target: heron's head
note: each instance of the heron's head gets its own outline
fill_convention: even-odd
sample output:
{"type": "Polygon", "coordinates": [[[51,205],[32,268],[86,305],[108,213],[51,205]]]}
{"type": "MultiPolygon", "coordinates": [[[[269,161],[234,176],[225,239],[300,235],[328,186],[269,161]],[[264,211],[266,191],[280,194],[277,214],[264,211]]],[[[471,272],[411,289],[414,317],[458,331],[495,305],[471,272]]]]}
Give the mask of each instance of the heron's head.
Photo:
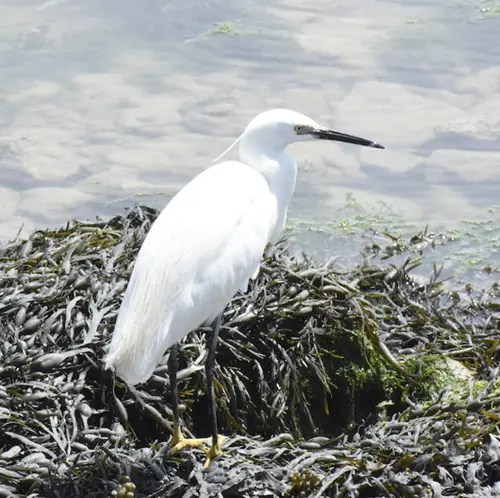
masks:
{"type": "Polygon", "coordinates": [[[252,136],[252,140],[260,140],[264,143],[271,144],[275,144],[279,147],[283,147],[296,142],[316,140],[329,140],[382,149],[385,148],[376,142],[352,135],[340,132],[320,125],[311,119],[301,113],[286,109],[274,109],[259,114],[249,123],[243,135],[252,136]]]}
{"type": "Polygon", "coordinates": [[[215,161],[219,160],[238,144],[240,148],[240,155],[281,154],[288,145],[297,142],[319,140],[328,140],[347,143],[381,149],[385,148],[376,142],[356,136],[340,132],[320,125],[306,116],[298,112],[286,109],[273,109],[261,113],[252,119],[240,137],[223,153],[215,161]]]}

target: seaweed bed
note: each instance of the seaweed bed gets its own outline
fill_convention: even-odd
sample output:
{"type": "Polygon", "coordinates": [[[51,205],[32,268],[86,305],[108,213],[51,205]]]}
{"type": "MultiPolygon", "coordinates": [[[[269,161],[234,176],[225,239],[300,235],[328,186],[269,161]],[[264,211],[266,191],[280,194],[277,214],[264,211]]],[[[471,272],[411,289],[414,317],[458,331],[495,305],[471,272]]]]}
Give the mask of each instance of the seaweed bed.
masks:
{"type": "MultiPolygon", "coordinates": [[[[16,241],[0,247],[0,496],[61,497],[85,496],[254,497],[268,496],[363,497],[500,496],[499,381],[499,289],[449,291],[439,278],[439,270],[426,280],[411,275],[420,262],[419,248],[432,244],[432,236],[423,232],[406,241],[387,236],[383,245],[366,247],[363,264],[349,270],[292,256],[280,245],[265,260],[259,277],[246,294],[236,296],[225,312],[217,353],[216,387],[220,431],[229,436],[224,455],[204,471],[202,453],[193,449],[171,457],[168,452],[171,425],[170,394],[165,361],[147,383],[131,388],[102,367],[102,359],[136,253],[157,211],[138,206],[125,215],[99,222],[73,222],[57,231],[37,231],[26,241],[16,241]]],[[[186,427],[197,436],[209,435],[203,364],[207,352],[202,328],[186,337],[180,349],[179,388],[186,427]]]]}

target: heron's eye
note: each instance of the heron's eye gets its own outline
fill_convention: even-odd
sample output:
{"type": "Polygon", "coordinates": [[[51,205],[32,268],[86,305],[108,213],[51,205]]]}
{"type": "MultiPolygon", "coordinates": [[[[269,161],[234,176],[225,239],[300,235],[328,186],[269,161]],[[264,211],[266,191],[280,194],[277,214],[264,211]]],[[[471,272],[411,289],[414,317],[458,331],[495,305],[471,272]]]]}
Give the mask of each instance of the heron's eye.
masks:
{"type": "Polygon", "coordinates": [[[307,133],[307,126],[303,125],[296,125],[294,128],[295,132],[298,134],[303,134],[307,133]]]}

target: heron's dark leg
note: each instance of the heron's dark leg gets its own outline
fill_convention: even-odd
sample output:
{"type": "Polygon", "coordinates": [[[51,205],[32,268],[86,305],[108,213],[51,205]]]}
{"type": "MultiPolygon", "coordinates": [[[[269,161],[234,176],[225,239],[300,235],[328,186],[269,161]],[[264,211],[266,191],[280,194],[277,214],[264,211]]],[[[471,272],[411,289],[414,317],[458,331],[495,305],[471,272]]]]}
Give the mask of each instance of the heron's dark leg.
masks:
{"type": "Polygon", "coordinates": [[[208,391],[209,401],[209,406],[212,426],[211,428],[212,444],[207,453],[207,459],[205,463],[205,467],[208,467],[213,459],[222,454],[221,446],[225,438],[223,436],[219,437],[218,432],[217,422],[216,403],[214,389],[213,375],[215,364],[215,356],[216,348],[221,322],[221,314],[219,314],[216,319],[214,328],[212,332],[208,337],[208,356],[205,365],[208,391]]]}
{"type": "Polygon", "coordinates": [[[213,373],[215,365],[215,353],[221,322],[221,315],[218,315],[216,319],[216,323],[211,335],[208,339],[208,355],[205,367],[206,371],[207,383],[210,407],[210,411],[212,426],[212,444],[215,445],[218,441],[217,415],[213,379],[213,373]]]}
{"type": "Polygon", "coordinates": [[[177,381],[178,359],[178,346],[177,342],[170,350],[168,361],[168,370],[170,385],[172,396],[173,426],[173,433],[172,446],[174,446],[183,439],[180,427],[179,401],[178,396],[177,381]]]}
{"type": "Polygon", "coordinates": [[[181,430],[181,422],[179,408],[179,402],[177,384],[178,356],[178,346],[176,343],[171,349],[168,361],[168,370],[170,385],[172,393],[173,428],[173,436],[170,445],[172,454],[187,447],[193,447],[200,448],[207,452],[205,445],[208,441],[206,438],[202,439],[185,439],[181,430]]]}

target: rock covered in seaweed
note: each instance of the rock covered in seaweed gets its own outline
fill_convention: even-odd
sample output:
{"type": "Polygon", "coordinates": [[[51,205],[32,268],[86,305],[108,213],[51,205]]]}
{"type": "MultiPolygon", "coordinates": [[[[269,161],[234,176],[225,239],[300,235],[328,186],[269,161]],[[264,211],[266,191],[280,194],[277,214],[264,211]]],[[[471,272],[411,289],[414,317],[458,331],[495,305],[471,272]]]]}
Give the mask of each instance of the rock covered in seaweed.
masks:
{"type": "MultiPolygon", "coordinates": [[[[102,368],[102,359],[135,255],[157,212],[139,207],[105,222],[73,222],[58,231],[36,231],[28,240],[6,244],[0,251],[0,493],[38,496],[150,496],[333,496],[434,496],[496,492],[495,484],[500,478],[500,446],[496,433],[500,395],[498,376],[498,290],[495,286],[480,295],[445,293],[437,275],[424,282],[410,276],[418,261],[409,259],[397,266],[373,260],[368,250],[365,263],[344,271],[291,257],[286,250],[276,249],[265,261],[260,275],[247,294],[236,296],[224,315],[217,355],[216,388],[221,432],[232,435],[225,447],[227,456],[216,461],[207,473],[202,470],[200,455],[192,451],[170,459],[166,448],[171,428],[170,397],[166,365],[159,365],[150,381],[131,389],[102,368]],[[471,374],[458,376],[455,362],[471,374]]],[[[208,435],[203,363],[207,353],[203,328],[189,335],[181,347],[180,393],[187,427],[198,436],[208,435]]],[[[390,239],[380,251],[387,255],[404,252],[403,241],[390,239]]]]}

